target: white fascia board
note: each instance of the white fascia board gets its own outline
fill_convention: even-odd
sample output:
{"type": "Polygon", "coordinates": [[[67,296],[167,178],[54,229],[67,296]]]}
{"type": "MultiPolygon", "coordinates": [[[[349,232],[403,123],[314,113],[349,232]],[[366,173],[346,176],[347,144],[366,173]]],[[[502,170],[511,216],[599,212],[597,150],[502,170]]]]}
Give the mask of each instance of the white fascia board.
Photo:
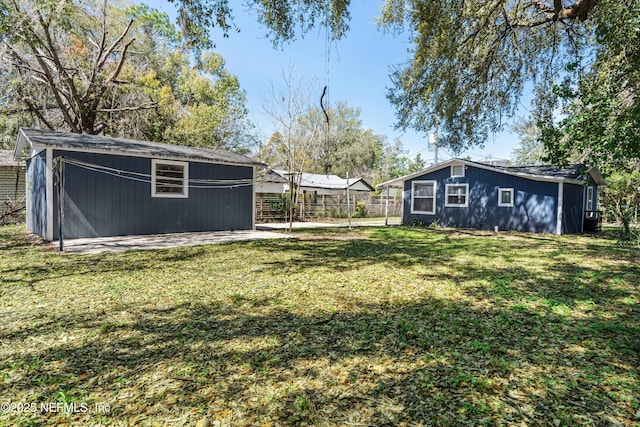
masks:
{"type": "Polygon", "coordinates": [[[18,161],[22,159],[22,153],[27,147],[30,148],[30,155],[33,156],[33,148],[29,140],[24,133],[22,129],[20,129],[17,137],[13,155],[14,159],[18,161]]]}
{"type": "Polygon", "coordinates": [[[600,186],[606,186],[608,185],[607,181],[603,178],[599,169],[597,166],[594,166],[589,169],[587,173],[590,175],[594,182],[596,184],[600,186]]]}

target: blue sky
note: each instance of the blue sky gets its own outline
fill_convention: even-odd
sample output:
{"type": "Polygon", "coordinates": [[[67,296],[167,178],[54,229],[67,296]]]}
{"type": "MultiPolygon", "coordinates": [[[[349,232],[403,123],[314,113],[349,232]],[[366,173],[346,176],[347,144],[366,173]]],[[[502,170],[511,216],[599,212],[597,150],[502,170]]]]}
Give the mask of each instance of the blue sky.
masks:
{"type": "MultiPolygon", "coordinates": [[[[428,135],[394,130],[395,114],[385,95],[391,83],[389,76],[391,67],[403,62],[409,57],[407,51],[410,47],[407,34],[393,35],[380,33],[375,24],[375,18],[379,12],[380,2],[372,0],[352,0],[350,30],[344,39],[332,43],[328,68],[330,102],[346,101],[349,106],[360,109],[363,126],[388,137],[389,142],[399,137],[411,158],[419,153],[428,161],[433,159],[433,150],[428,146],[428,135]]],[[[265,98],[269,97],[272,85],[280,86],[283,72],[291,66],[308,81],[316,79],[318,104],[327,76],[325,33],[324,29],[314,29],[302,39],[296,40],[276,49],[266,37],[267,30],[257,23],[254,15],[244,9],[239,0],[233,11],[236,25],[241,29],[239,33],[231,32],[227,39],[214,29],[213,36],[217,51],[225,57],[227,70],[238,76],[242,88],[246,91],[251,118],[255,122],[262,134],[269,135],[274,127],[264,111],[265,98]]],[[[508,159],[519,138],[507,131],[489,137],[484,149],[472,148],[458,157],[471,156],[472,160],[508,159]]],[[[162,0],[151,1],[150,5],[175,17],[174,5],[162,0]]],[[[517,115],[528,115],[529,101],[523,100],[517,115]]],[[[451,154],[440,149],[439,156],[440,160],[451,158],[451,154]]]]}

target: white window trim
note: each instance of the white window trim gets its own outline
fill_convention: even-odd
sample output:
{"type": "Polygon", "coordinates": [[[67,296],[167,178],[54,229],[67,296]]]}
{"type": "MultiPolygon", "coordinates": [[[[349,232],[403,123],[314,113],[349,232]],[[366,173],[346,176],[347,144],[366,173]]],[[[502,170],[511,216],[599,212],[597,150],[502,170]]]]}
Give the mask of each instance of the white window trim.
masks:
{"type": "Polygon", "coordinates": [[[589,211],[593,211],[594,203],[594,187],[589,185],[586,189],[585,200],[585,204],[586,208],[585,210],[589,211]],[[589,200],[589,192],[591,192],[591,199],[589,203],[589,200]]]}
{"type": "Polygon", "coordinates": [[[464,164],[452,164],[450,168],[450,176],[453,177],[465,177],[465,172],[466,168],[464,164]],[[463,174],[459,175],[454,174],[454,168],[456,167],[461,167],[462,169],[462,173],[463,174]]]}
{"type": "Polygon", "coordinates": [[[157,159],[152,159],[151,166],[151,197],[158,198],[188,198],[189,180],[189,163],[185,162],[169,160],[157,159]],[[183,189],[182,193],[156,193],[156,165],[161,164],[182,166],[184,168],[184,172],[183,189]]]}
{"type": "Polygon", "coordinates": [[[458,183],[454,184],[446,184],[445,189],[445,207],[451,207],[464,208],[468,207],[469,203],[469,184],[467,183],[458,183]],[[466,188],[465,200],[465,204],[450,204],[448,200],[449,192],[449,188],[452,187],[460,187],[458,186],[462,186],[466,188]]]}
{"type": "Polygon", "coordinates": [[[498,188],[498,206],[501,207],[513,207],[514,205],[514,189],[512,188],[498,188]],[[503,192],[510,192],[511,194],[511,202],[509,203],[502,203],[502,199],[501,194],[503,192]]]}
{"type": "MultiPolygon", "coordinates": [[[[425,181],[412,181],[411,196],[411,214],[428,214],[433,215],[436,211],[437,187],[437,182],[434,180],[429,180],[425,181]],[[415,193],[415,184],[433,184],[433,211],[419,211],[414,209],[414,199],[416,198],[415,193]]],[[[431,197],[420,196],[418,198],[429,198],[431,197]]]]}

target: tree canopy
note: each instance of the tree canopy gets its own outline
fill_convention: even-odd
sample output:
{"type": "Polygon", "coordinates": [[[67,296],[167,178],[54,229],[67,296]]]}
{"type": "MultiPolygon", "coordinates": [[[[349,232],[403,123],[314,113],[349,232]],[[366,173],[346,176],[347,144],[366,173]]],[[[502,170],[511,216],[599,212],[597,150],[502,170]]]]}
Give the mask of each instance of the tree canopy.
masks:
{"type": "Polygon", "coordinates": [[[634,218],[637,222],[638,210],[640,206],[640,169],[638,164],[632,164],[627,168],[614,171],[610,173],[607,179],[608,184],[603,190],[601,203],[606,206],[609,213],[618,221],[622,224],[622,239],[627,241],[637,236],[632,235],[631,224],[634,218]]]}
{"type": "MultiPolygon", "coordinates": [[[[348,23],[350,18],[349,6],[351,0],[290,0],[284,1],[262,0],[245,0],[242,6],[253,12],[257,17],[258,22],[265,26],[269,31],[268,35],[274,44],[278,45],[304,35],[316,25],[322,25],[330,28],[334,39],[341,39],[349,29],[348,23]]],[[[220,28],[226,38],[232,30],[239,31],[234,22],[234,12],[229,0],[168,0],[177,5],[179,16],[179,21],[186,38],[192,46],[209,48],[213,46],[213,42],[208,35],[208,29],[214,27],[220,28]]]]}
{"type": "Polygon", "coordinates": [[[473,145],[482,146],[490,133],[501,130],[509,117],[514,115],[526,83],[534,80],[540,97],[551,89],[555,78],[564,70],[567,63],[574,63],[587,54],[597,0],[580,0],[569,6],[562,1],[496,0],[452,1],[440,2],[429,0],[387,1],[380,21],[383,27],[390,30],[408,30],[413,42],[410,60],[393,71],[388,97],[395,107],[399,126],[425,132],[439,125],[439,142],[456,152],[473,145]]]}
{"type": "MultiPolygon", "coordinates": [[[[490,133],[502,130],[517,109],[528,82],[535,86],[537,114],[540,124],[552,130],[559,99],[563,93],[563,82],[586,98],[580,101],[585,107],[599,105],[588,112],[568,112],[591,123],[617,123],[610,139],[627,138],[638,123],[629,119],[633,109],[619,115],[620,105],[630,101],[622,95],[634,93],[626,80],[631,80],[628,67],[616,68],[617,61],[621,60],[637,72],[631,60],[637,50],[638,0],[470,0],[385,0],[378,22],[383,31],[407,33],[412,43],[407,61],[392,70],[388,98],[395,108],[398,128],[427,132],[439,127],[439,144],[456,152],[472,146],[482,146],[490,133]],[[620,77],[612,90],[618,95],[606,97],[598,103],[589,91],[604,83],[597,91],[600,95],[616,76],[620,77]],[[597,113],[603,120],[590,121],[597,113]]],[[[294,0],[286,2],[247,0],[244,4],[257,15],[258,21],[265,25],[274,43],[278,44],[304,34],[315,25],[324,25],[331,29],[334,40],[347,35],[350,0],[294,0]]],[[[228,32],[233,29],[233,12],[228,0],[175,0],[185,21],[196,28],[215,24],[228,32]]],[[[600,142],[593,151],[611,150],[611,146],[600,142]]],[[[561,157],[562,152],[550,146],[548,150],[555,158],[561,157]]],[[[585,131],[593,135],[602,130],[594,127],[585,131]]],[[[637,106],[635,95],[632,104],[637,106]]]]}
{"type": "Polygon", "coordinates": [[[511,130],[519,136],[520,140],[518,146],[514,148],[511,154],[511,160],[516,166],[538,165],[542,164],[545,157],[544,145],[539,139],[540,133],[536,123],[532,118],[520,118],[511,126],[511,130]]]}
{"type": "Polygon", "coordinates": [[[2,33],[2,61],[0,69],[4,84],[0,89],[0,131],[7,131],[15,139],[16,126],[34,126],[93,134],[105,133],[111,135],[198,146],[231,148],[243,151],[252,144],[245,95],[236,77],[225,70],[223,57],[211,51],[194,51],[185,46],[180,33],[166,14],[146,6],[95,0],[79,2],[75,0],[19,0],[8,2],[0,1],[0,29],[2,33]]]}
{"type": "MultiPolygon", "coordinates": [[[[323,133],[309,168],[309,172],[324,174],[333,174],[344,177],[349,173],[352,177],[356,176],[371,179],[373,172],[378,166],[383,150],[384,137],[376,134],[370,129],[364,127],[360,115],[360,109],[351,107],[344,101],[338,101],[331,107],[326,112],[330,124],[328,133],[323,133]]],[[[324,114],[318,107],[309,109],[308,119],[320,124],[322,129],[325,129],[326,123],[324,114]]]]}
{"type": "MultiPolygon", "coordinates": [[[[638,156],[640,148],[638,133],[640,105],[637,95],[639,76],[639,6],[637,0],[385,0],[378,23],[384,31],[405,33],[412,42],[407,61],[392,68],[387,96],[396,111],[397,127],[427,133],[438,127],[440,145],[456,153],[472,146],[482,146],[490,133],[501,130],[516,111],[528,83],[534,84],[536,119],[550,160],[565,162],[569,152],[581,151],[585,157],[599,162],[638,156]]],[[[136,92],[134,104],[126,83],[150,74],[128,67],[127,57],[145,58],[142,47],[157,49],[151,41],[159,37],[170,42],[178,34],[161,14],[148,10],[116,14],[107,11],[107,3],[79,3],[72,1],[0,0],[0,23],[4,45],[4,55],[15,67],[0,71],[22,102],[22,107],[7,104],[5,96],[0,98],[4,110],[28,111],[45,124],[52,118],[44,112],[58,111],[70,129],[99,133],[121,113],[147,108],[154,111],[163,104],[152,90],[136,92]],[[109,23],[110,31],[102,31],[109,23]]],[[[246,0],[242,3],[264,26],[276,46],[307,33],[314,25],[329,27],[333,39],[343,38],[349,30],[350,0],[246,0]]],[[[234,3],[227,0],[173,0],[178,8],[183,46],[205,49],[214,45],[207,34],[210,27],[220,27],[226,36],[238,29],[234,23],[234,3]]],[[[208,107],[189,105],[189,115],[182,117],[183,130],[166,133],[184,141],[190,140],[204,121],[197,117],[215,117],[208,107]]],[[[162,88],[172,87],[173,102],[180,101],[177,85],[164,85],[162,72],[154,69],[162,88]]],[[[158,133],[159,121],[142,114],[153,123],[158,133]]]]}
{"type": "Polygon", "coordinates": [[[548,158],[557,162],[565,162],[572,155],[577,155],[583,160],[595,164],[612,166],[614,171],[627,166],[630,160],[640,158],[640,54],[640,3],[636,1],[598,5],[597,19],[599,23],[595,32],[595,43],[588,67],[575,79],[566,78],[553,87],[554,98],[544,110],[538,109],[537,115],[542,132],[541,139],[548,153],[548,158]],[[559,119],[548,113],[557,106],[564,113],[559,119]]]}

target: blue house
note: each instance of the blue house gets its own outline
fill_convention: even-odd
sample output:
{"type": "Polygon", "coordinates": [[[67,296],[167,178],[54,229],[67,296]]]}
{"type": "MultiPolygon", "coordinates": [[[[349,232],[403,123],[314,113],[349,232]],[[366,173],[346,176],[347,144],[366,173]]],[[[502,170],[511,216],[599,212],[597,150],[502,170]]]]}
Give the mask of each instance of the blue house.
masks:
{"type": "Polygon", "coordinates": [[[402,224],[418,222],[429,224],[435,221],[441,226],[484,230],[513,230],[537,233],[564,234],[585,232],[585,219],[588,226],[597,216],[598,187],[607,184],[596,167],[589,168],[582,165],[571,165],[565,168],[549,166],[535,166],[519,167],[497,166],[457,159],[453,159],[412,174],[379,184],[379,188],[402,187],[403,197],[402,224]]]}
{"type": "Polygon", "coordinates": [[[27,228],[48,240],[58,240],[61,223],[63,238],[73,238],[231,230],[246,230],[254,228],[254,186],[255,168],[264,165],[247,157],[222,150],[214,150],[90,135],[29,129],[20,129],[13,157],[26,159],[27,215],[27,228]]]}

